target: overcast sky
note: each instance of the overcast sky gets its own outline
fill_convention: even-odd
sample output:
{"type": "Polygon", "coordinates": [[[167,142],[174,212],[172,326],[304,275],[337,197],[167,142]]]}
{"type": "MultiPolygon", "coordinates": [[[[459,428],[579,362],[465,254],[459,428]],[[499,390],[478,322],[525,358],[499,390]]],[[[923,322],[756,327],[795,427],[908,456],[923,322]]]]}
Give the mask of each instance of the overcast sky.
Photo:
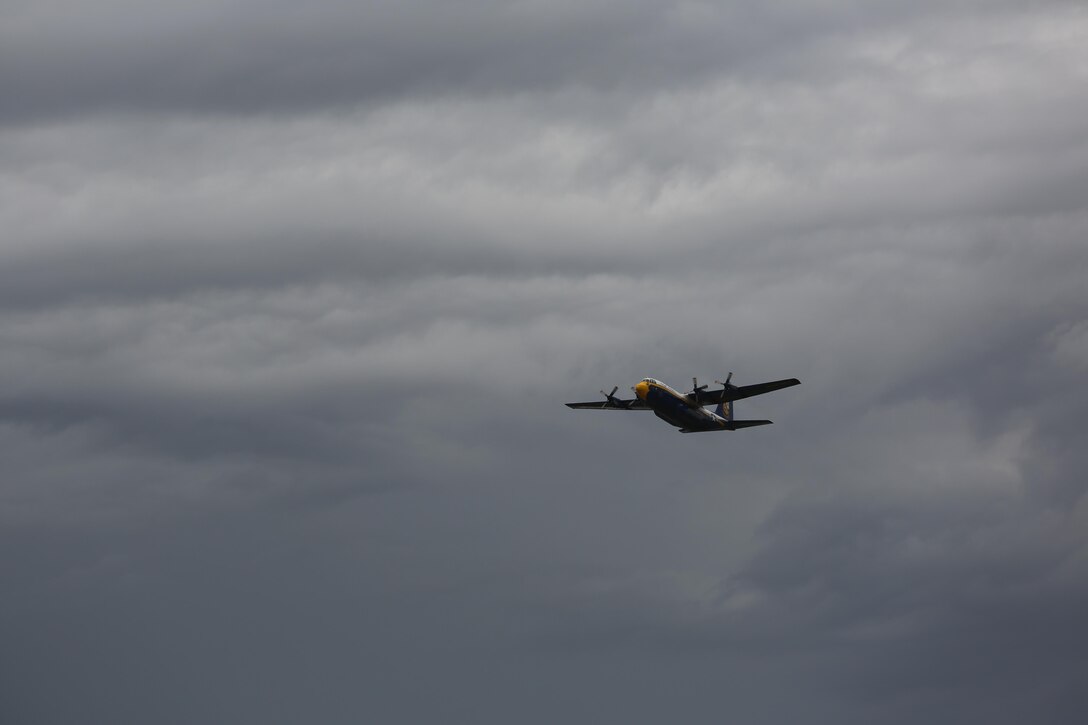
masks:
{"type": "Polygon", "coordinates": [[[0,720],[6,723],[1076,723],[1088,716],[1088,13],[1081,2],[794,0],[774,3],[575,0],[258,1],[0,0],[0,720]],[[562,405],[651,375],[683,389],[734,372],[737,384],[797,376],[803,385],[737,404],[739,418],[773,418],[774,427],[685,437],[651,415],[572,411],[562,405]]]}

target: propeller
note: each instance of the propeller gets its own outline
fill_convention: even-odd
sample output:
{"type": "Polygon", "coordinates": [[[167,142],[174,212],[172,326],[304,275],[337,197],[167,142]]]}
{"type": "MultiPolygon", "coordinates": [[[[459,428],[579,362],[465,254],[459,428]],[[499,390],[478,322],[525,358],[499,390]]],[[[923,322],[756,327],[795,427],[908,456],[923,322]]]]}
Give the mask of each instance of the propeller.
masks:
{"type": "Polygon", "coordinates": [[[611,392],[607,393],[602,390],[600,391],[610,403],[618,408],[627,408],[623,401],[619,400],[614,397],[619,387],[615,385],[611,392]]]}
{"type": "Polygon", "coordinates": [[[696,377],[693,377],[693,388],[690,395],[696,406],[700,405],[700,395],[701,391],[706,389],[709,386],[705,385],[699,386],[696,377]]]}
{"type": "Polygon", "coordinates": [[[730,387],[730,381],[732,377],[733,373],[729,372],[724,382],[715,380],[715,383],[723,386],[724,389],[730,387]]]}

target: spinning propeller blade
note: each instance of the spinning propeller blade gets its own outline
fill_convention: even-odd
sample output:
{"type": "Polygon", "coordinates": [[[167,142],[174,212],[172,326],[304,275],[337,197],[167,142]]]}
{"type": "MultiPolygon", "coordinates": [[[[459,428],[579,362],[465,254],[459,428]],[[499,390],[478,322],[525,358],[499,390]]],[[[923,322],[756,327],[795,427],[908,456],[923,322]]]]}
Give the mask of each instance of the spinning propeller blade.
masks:
{"type": "Polygon", "coordinates": [[[730,387],[730,381],[733,374],[732,372],[729,372],[724,382],[715,380],[715,383],[723,386],[724,389],[730,387]]]}
{"type": "Polygon", "coordinates": [[[610,403],[618,408],[626,409],[630,406],[628,402],[619,400],[614,397],[618,389],[618,385],[616,385],[609,394],[602,390],[600,391],[610,403]]]}
{"type": "Polygon", "coordinates": [[[705,390],[708,386],[704,384],[703,386],[698,385],[697,378],[693,376],[693,388],[689,396],[696,406],[700,406],[701,404],[700,394],[702,390],[705,390]]]}

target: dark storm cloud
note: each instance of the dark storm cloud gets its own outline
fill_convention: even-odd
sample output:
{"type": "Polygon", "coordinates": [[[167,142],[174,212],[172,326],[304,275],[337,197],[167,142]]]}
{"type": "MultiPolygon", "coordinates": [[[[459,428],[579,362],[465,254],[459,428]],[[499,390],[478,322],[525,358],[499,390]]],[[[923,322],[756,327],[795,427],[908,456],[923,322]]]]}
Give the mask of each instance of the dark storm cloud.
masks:
{"type": "Polygon", "coordinates": [[[1088,305],[1083,283],[1088,179],[1086,16],[1076,5],[579,3],[365,4],[201,3],[151,8],[123,1],[90,8],[41,2],[8,4],[0,49],[0,379],[0,577],[0,719],[23,722],[390,721],[771,722],[1083,722],[1088,463],[1083,452],[1088,305]],[[680,384],[734,372],[739,383],[797,375],[803,386],[740,404],[738,415],[775,419],[776,426],[726,437],[677,436],[652,417],[575,415],[559,404],[650,375],[680,384]]]}
{"type": "Polygon", "coordinates": [[[8,9],[2,59],[6,120],[77,113],[92,109],[254,111],[324,107],[421,92],[473,88],[483,91],[522,90],[572,82],[608,87],[638,78],[641,85],[701,75],[731,63],[756,63],[759,56],[775,57],[774,47],[803,41],[822,17],[814,13],[777,13],[756,7],[721,8],[705,5],[662,5],[651,3],[526,3],[478,2],[437,5],[420,2],[325,3],[305,7],[279,2],[204,2],[153,12],[138,3],[112,2],[92,8],[78,4],[27,3],[8,9]]]}
{"type": "MultiPolygon", "coordinates": [[[[723,72],[771,79],[817,75],[826,67],[809,62],[813,51],[860,32],[911,23],[917,17],[896,3],[742,4],[623,2],[463,2],[451,5],[422,2],[328,2],[306,6],[274,1],[200,2],[151,11],[140,3],[116,0],[91,7],[78,3],[17,3],[8,9],[0,63],[4,121],[29,121],[90,111],[274,112],[366,103],[419,94],[525,92],[572,84],[602,90],[630,87],[642,90],[695,84],[723,72]]],[[[960,18],[977,10],[1000,11],[994,3],[934,3],[931,12],[960,18]]]]}

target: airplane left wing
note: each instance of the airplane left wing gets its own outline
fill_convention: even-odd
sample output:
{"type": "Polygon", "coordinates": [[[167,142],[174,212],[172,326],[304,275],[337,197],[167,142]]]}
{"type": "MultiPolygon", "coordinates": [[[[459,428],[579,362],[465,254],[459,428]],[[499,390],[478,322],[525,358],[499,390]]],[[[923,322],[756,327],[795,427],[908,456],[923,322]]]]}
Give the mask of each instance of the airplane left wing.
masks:
{"type": "Polygon", "coordinates": [[[727,386],[721,390],[700,392],[699,401],[701,405],[708,405],[739,400],[771,392],[800,384],[799,380],[795,378],[786,379],[744,386],[727,386]]]}

